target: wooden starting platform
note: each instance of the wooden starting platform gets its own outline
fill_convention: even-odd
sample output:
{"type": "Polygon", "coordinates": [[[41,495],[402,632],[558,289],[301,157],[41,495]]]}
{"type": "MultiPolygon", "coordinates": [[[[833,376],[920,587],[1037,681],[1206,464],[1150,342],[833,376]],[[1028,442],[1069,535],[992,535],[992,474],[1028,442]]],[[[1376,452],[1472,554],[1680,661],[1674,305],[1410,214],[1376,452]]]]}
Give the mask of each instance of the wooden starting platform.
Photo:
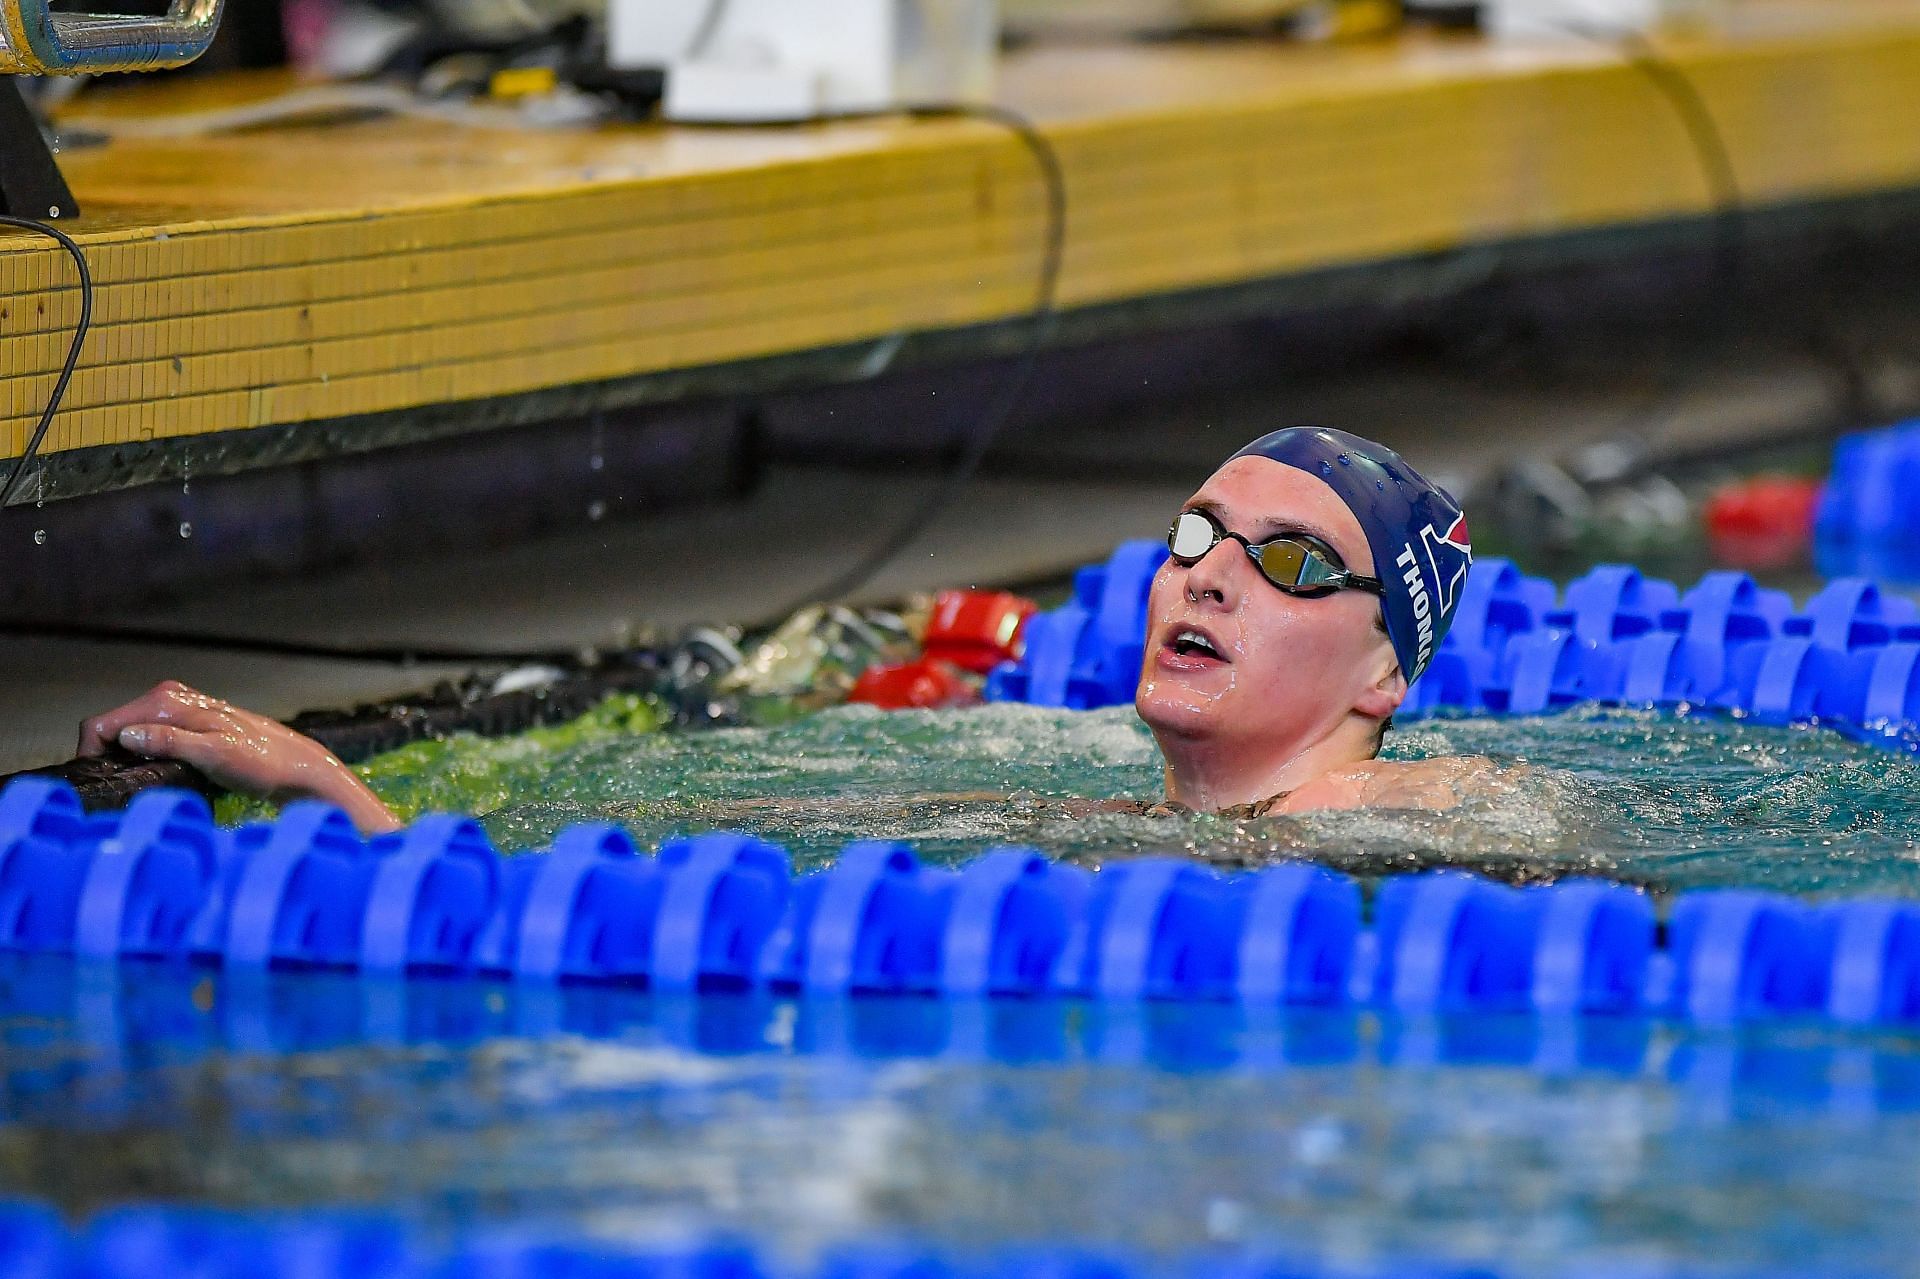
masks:
{"type": "MultiPolygon", "coordinates": [[[[366,446],[340,423],[412,423],[431,433],[493,425],[533,411],[670,398],[697,386],[686,371],[872,348],[892,334],[1003,329],[1035,303],[1046,199],[1033,159],[1011,134],[979,121],[894,119],[787,128],[498,129],[387,116],[172,140],[123,138],[61,157],[85,216],[72,225],[97,278],[96,326],[46,447],[50,493],[84,491],[145,478],[140,459],[181,440],[228,441],[239,466],[366,446]]],[[[1061,303],[1093,309],[1489,243],[1703,216],[1717,199],[1681,112],[1647,65],[1599,39],[1498,47],[1475,38],[1409,35],[1375,46],[1317,47],[1265,42],[1031,48],[1006,58],[1003,101],[1032,116],[1060,151],[1070,203],[1061,303]]],[[[1745,203],[1767,207],[1920,187],[1920,0],[1746,0],[1720,29],[1662,37],[1652,45],[1712,115],[1745,203]]],[[[69,261],[43,238],[0,238],[0,456],[18,457],[65,353],[78,305],[69,261]]],[[[81,98],[75,114],[147,118],[284,93],[285,80],[159,82],[81,98]]]]}

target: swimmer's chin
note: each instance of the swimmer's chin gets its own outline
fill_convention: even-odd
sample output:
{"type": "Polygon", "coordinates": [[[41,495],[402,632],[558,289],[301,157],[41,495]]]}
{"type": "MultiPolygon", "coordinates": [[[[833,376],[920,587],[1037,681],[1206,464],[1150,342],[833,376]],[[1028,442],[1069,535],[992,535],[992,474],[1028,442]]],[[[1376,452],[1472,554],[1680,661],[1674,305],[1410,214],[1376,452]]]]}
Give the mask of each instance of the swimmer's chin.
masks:
{"type": "Polygon", "coordinates": [[[1136,694],[1135,712],[1149,729],[1187,738],[1207,736],[1214,731],[1221,717],[1218,694],[1208,694],[1179,684],[1161,680],[1143,682],[1136,694]]]}

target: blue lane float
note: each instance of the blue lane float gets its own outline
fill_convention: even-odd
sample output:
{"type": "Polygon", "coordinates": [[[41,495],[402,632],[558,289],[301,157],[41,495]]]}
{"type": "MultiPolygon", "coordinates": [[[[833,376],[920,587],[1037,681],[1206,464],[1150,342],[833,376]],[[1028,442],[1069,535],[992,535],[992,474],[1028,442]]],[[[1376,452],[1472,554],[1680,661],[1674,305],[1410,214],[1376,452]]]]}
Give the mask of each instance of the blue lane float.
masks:
{"type": "Polygon", "coordinates": [[[146,792],[121,812],[85,816],[64,784],[28,778],[0,793],[0,951],[211,965],[239,974],[272,970],[346,971],[378,978],[445,975],[687,991],[750,990],[813,996],[871,995],[1240,1003],[1258,1007],[1371,1007],[1399,1013],[1646,1014],[1705,1024],[1814,1016],[1848,1024],[1920,1025],[1920,904],[1870,898],[1819,907],[1752,889],[1682,893],[1662,939],[1650,900],[1634,888],[1587,879],[1516,889],[1456,870],[1387,878],[1368,928],[1357,882],[1322,868],[1296,864],[1225,876],[1184,858],[1130,858],[1093,874],[1025,849],[994,849],[956,871],[924,866],[904,844],[851,844],[829,869],[795,878],[781,848],[745,834],[715,833],[670,841],[654,856],[639,855],[626,833],[605,824],[569,827],[547,849],[501,855],[471,818],[431,815],[396,833],[363,841],[339,811],[307,801],[271,820],[223,830],[197,795],[146,792]]]}
{"type": "MultiPolygon", "coordinates": [[[[1764,723],[1825,722],[1860,739],[1920,750],[1920,608],[1861,577],[1838,577],[1797,610],[1786,593],[1764,589],[1745,573],[1711,572],[1687,591],[1623,565],[1602,565],[1559,592],[1550,581],[1525,576],[1508,560],[1484,559],[1474,564],[1448,635],[1397,715],[1403,721],[1443,713],[1540,715],[1578,704],[1704,709],[1739,714],[1764,723]]],[[[1159,542],[1124,543],[1107,564],[1080,570],[1072,602],[1029,623],[1026,653],[989,674],[987,699],[1085,710],[1131,702],[1142,658],[1147,586],[1167,554],[1159,542]]]]}
{"type": "MultiPolygon", "coordinates": [[[[804,1268],[769,1263],[744,1244],[722,1242],[648,1248],[599,1239],[559,1226],[496,1227],[466,1230],[450,1243],[434,1242],[399,1218],[370,1212],[241,1212],[180,1206],[136,1206],[109,1210],[75,1229],[42,1203],[0,1201],[0,1271],[13,1279],[158,1279],[163,1276],[228,1279],[281,1274],[306,1279],[451,1279],[462,1275],[501,1279],[1013,1279],[1335,1279],[1499,1279],[1498,1267],[1436,1261],[1333,1265],[1304,1256],[1245,1256],[1233,1254],[1150,1261],[1071,1247],[1036,1247],[974,1255],[946,1254],[902,1242],[841,1247],[804,1268]]],[[[1706,1273],[1691,1267],[1634,1266],[1638,1279],[1677,1279],[1706,1273]]],[[[1568,1270],[1567,1276],[1602,1273],[1568,1270]]]]}
{"type": "Polygon", "coordinates": [[[1828,576],[1860,575],[1910,582],[1920,580],[1920,512],[1911,497],[1920,478],[1920,418],[1883,428],[1847,434],[1836,442],[1828,476],[1815,514],[1814,547],[1816,568],[1828,576]]]}

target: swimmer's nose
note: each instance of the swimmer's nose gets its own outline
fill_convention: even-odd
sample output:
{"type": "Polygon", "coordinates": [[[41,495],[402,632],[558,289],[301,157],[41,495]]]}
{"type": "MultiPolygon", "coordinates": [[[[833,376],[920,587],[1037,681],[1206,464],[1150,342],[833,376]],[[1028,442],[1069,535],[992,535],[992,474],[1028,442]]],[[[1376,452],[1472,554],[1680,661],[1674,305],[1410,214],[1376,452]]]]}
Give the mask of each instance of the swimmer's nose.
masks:
{"type": "Polygon", "coordinates": [[[1188,569],[1185,584],[1188,597],[1195,602],[1209,602],[1224,605],[1237,598],[1235,574],[1252,568],[1238,543],[1229,537],[1218,543],[1188,569]]]}

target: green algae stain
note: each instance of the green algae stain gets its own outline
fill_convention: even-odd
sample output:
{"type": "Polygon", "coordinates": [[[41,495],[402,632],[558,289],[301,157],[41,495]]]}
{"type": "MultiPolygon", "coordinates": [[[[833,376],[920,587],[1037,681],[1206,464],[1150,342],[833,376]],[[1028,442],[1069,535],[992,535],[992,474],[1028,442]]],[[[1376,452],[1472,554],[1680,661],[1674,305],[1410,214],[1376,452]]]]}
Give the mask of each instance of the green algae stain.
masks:
{"type": "MultiPolygon", "coordinates": [[[[485,814],[545,792],[554,774],[554,758],[661,731],[668,719],[656,699],[636,694],[615,694],[579,718],[562,725],[538,728],[507,738],[483,738],[463,733],[447,739],[417,742],[375,757],[354,770],[405,822],[428,812],[485,814]]],[[[267,801],[228,795],[216,803],[216,819],[227,825],[271,816],[278,807],[267,801]]]]}

